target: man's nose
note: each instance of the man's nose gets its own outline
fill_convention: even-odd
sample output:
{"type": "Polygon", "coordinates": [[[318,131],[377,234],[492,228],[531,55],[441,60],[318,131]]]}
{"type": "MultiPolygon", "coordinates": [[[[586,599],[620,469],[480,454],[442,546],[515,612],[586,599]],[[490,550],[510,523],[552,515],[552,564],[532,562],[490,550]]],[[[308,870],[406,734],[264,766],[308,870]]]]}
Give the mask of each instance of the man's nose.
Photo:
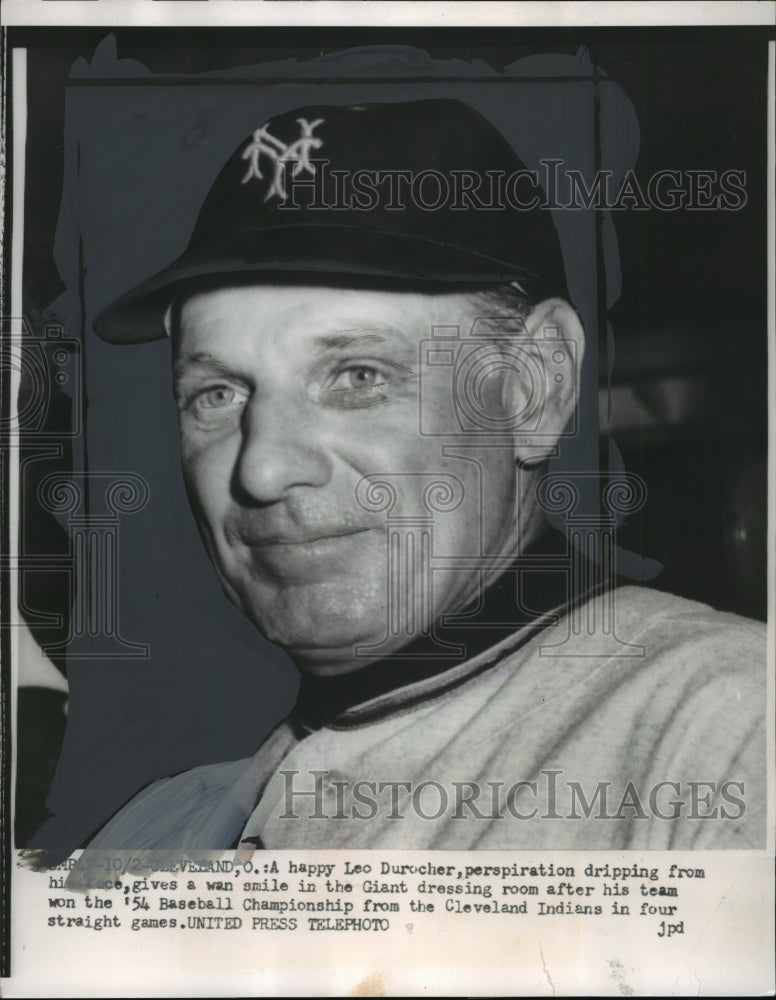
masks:
{"type": "Polygon", "coordinates": [[[325,485],[331,474],[331,460],[321,440],[320,429],[304,405],[291,406],[283,405],[278,400],[253,400],[243,413],[242,441],[234,472],[234,488],[242,497],[256,503],[272,503],[283,499],[287,492],[295,487],[317,487],[325,485]]]}

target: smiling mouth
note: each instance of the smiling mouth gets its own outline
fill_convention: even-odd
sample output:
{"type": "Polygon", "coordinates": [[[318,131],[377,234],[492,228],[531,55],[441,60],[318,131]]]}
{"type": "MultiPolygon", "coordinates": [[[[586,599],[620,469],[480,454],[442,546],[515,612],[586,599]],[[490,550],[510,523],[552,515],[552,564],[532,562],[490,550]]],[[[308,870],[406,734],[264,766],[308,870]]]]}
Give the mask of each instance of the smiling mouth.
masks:
{"type": "Polygon", "coordinates": [[[359,528],[328,532],[300,537],[294,536],[272,536],[260,539],[246,539],[246,544],[254,548],[266,548],[278,546],[289,547],[296,547],[309,546],[319,542],[333,541],[350,537],[368,532],[372,528],[363,527],[359,528]]]}

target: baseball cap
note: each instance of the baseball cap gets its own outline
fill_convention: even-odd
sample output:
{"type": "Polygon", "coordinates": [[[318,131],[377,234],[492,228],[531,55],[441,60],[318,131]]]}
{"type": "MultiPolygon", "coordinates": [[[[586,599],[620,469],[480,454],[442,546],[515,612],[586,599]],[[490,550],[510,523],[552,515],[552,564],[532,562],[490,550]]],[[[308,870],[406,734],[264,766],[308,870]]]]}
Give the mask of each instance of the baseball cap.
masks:
{"type": "Polygon", "coordinates": [[[228,159],[205,198],[187,247],[175,261],[116,300],[96,317],[93,328],[102,339],[116,343],[143,342],[165,336],[164,315],[174,295],[188,283],[326,279],[443,289],[519,281],[529,295],[562,294],[565,284],[558,236],[536,181],[498,129],[468,104],[448,98],[345,106],[305,106],[259,122],[228,159]]]}

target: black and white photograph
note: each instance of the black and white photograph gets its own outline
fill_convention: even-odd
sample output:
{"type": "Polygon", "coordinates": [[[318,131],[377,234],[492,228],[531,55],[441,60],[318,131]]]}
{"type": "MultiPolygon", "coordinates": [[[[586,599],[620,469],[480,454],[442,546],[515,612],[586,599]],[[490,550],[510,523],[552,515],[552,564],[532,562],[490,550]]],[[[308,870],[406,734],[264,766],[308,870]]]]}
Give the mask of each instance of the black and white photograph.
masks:
{"type": "MultiPolygon", "coordinates": [[[[470,934],[550,916],[554,934],[593,933],[597,916],[620,913],[657,948],[683,947],[701,928],[681,907],[713,857],[742,869],[771,849],[773,480],[768,429],[773,386],[773,30],[753,25],[636,26],[400,25],[373,25],[83,24],[4,27],[3,523],[4,819],[12,864],[45,888],[41,920],[62,944],[152,927],[154,942],[247,928],[274,947],[282,932],[345,931],[353,944],[434,913],[478,915],[470,934]],[[207,897],[185,872],[210,871],[207,897]]],[[[542,952],[544,990],[633,992],[626,967],[608,959],[606,986],[584,975],[555,982],[542,952]]],[[[525,995],[538,987],[516,977],[457,989],[525,995]]],[[[328,995],[343,987],[300,978],[274,988],[328,995]]],[[[359,995],[401,995],[399,982],[365,977],[359,995]]]]}

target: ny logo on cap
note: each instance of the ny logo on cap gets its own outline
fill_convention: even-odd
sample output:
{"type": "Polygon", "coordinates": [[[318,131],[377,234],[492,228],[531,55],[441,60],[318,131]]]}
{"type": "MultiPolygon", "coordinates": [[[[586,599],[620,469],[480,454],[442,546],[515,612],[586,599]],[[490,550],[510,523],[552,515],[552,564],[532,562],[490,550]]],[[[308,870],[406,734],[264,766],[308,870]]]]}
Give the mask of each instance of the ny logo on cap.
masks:
{"type": "Polygon", "coordinates": [[[253,132],[253,140],[242,153],[242,158],[250,160],[249,168],[241,183],[245,184],[253,177],[264,179],[259,166],[262,152],[274,162],[274,179],[263,201],[268,200],[274,195],[285,201],[286,194],[283,182],[283,168],[287,160],[295,160],[291,176],[296,177],[303,170],[315,177],[316,168],[309,158],[310,150],[322,148],[323,143],[321,139],[313,136],[313,130],[325,121],[320,118],[310,123],[304,118],[295,119],[301,127],[301,136],[288,145],[270,134],[266,124],[253,132]]]}

